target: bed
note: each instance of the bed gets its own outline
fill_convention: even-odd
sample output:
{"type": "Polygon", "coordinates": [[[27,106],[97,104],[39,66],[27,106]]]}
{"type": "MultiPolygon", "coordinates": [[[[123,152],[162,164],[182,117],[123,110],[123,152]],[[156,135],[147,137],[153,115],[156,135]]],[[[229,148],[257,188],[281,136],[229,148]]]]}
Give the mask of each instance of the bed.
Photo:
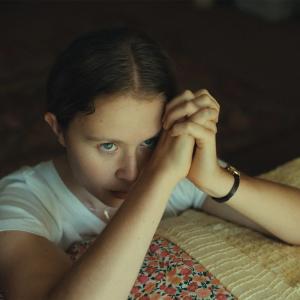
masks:
{"type": "MultiPolygon", "coordinates": [[[[200,211],[188,209],[179,216],[163,219],[160,223],[150,245],[134,285],[127,300],[139,299],[144,300],[151,299],[181,299],[185,300],[200,299],[215,299],[219,300],[230,299],[274,299],[278,300],[283,299],[300,299],[300,247],[286,244],[244,227],[220,219],[200,211]]],[[[297,158],[259,177],[300,188],[300,158],[297,158]]],[[[95,236],[83,241],[72,244],[66,251],[74,263],[92,245],[96,238],[95,236]]]]}

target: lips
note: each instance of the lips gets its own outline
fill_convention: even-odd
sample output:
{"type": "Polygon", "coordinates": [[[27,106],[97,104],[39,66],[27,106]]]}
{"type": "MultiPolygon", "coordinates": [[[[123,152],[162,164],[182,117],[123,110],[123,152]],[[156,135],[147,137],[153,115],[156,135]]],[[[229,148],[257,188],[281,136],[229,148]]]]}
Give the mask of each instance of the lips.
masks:
{"type": "Polygon", "coordinates": [[[128,192],[121,192],[115,191],[111,191],[111,192],[115,197],[123,199],[127,197],[128,196],[128,192]]]}

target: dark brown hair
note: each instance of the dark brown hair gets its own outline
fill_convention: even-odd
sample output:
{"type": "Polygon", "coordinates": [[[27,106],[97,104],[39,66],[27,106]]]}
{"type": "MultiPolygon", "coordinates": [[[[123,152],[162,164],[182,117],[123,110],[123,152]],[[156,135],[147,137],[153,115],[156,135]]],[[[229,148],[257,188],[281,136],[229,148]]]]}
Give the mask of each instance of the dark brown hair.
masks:
{"type": "Polygon", "coordinates": [[[167,102],[178,94],[178,88],[174,68],[168,55],[157,42],[141,31],[122,26],[123,27],[108,28],[84,34],[75,40],[59,55],[50,72],[47,84],[47,103],[46,110],[55,114],[61,127],[65,130],[76,113],[81,112],[89,114],[94,112],[94,99],[102,95],[124,93],[129,92],[153,95],[163,93],[167,102]]]}

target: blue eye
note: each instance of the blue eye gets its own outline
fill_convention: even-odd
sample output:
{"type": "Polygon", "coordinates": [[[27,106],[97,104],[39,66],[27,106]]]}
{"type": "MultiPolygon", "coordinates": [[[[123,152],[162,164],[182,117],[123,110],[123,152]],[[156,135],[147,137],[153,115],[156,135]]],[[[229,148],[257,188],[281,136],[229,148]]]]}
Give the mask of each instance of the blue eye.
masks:
{"type": "Polygon", "coordinates": [[[112,149],[112,145],[116,145],[112,143],[104,143],[99,146],[100,148],[103,147],[104,148],[104,152],[112,153],[114,151],[108,151],[112,149]]]}
{"type": "MultiPolygon", "coordinates": [[[[108,153],[113,153],[117,150],[112,150],[114,146],[117,146],[113,143],[102,143],[104,144],[100,144],[99,147],[103,152],[108,153]]],[[[154,138],[147,140],[143,143],[146,144],[146,147],[152,149],[155,147],[158,139],[157,138],[154,138]]]]}
{"type": "Polygon", "coordinates": [[[154,138],[150,139],[144,142],[144,144],[145,142],[147,146],[152,149],[154,148],[157,142],[157,138],[154,138]]]}

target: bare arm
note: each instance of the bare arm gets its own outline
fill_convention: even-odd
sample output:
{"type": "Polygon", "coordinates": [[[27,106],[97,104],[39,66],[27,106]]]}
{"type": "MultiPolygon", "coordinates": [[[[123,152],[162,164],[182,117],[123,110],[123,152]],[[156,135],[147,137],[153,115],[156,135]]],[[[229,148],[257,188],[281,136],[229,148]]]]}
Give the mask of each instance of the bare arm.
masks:
{"type": "MultiPolygon", "coordinates": [[[[16,247],[11,247],[10,251],[0,251],[0,276],[8,287],[8,300],[68,300],[87,299],[91,300],[108,299],[120,300],[127,299],[141,266],[147,250],[162,216],[171,193],[178,181],[186,177],[190,168],[195,140],[191,137],[185,134],[179,137],[171,137],[168,131],[163,131],[155,150],[136,182],[130,191],[128,196],[103,232],[99,236],[83,256],[71,267],[66,256],[62,253],[58,254],[58,248],[46,239],[34,237],[29,234],[21,236],[18,240],[18,245],[21,250],[16,251],[16,247]],[[38,263],[35,269],[26,268],[20,270],[17,263],[6,262],[6,258],[11,258],[15,261],[22,261],[22,257],[27,259],[27,265],[38,263]],[[26,291],[26,283],[38,277],[43,271],[46,277],[42,278],[42,284],[35,285],[32,291],[26,291]],[[55,264],[50,262],[55,259],[55,264]],[[26,245],[26,251],[22,250],[26,245]],[[16,275],[19,269],[20,275],[16,275]],[[33,256],[32,252],[39,257],[33,256]],[[25,241],[21,239],[25,236],[25,241]]],[[[10,235],[9,245],[13,244],[14,236],[10,235]]],[[[178,97],[188,97],[185,93],[178,97]]]]}
{"type": "MultiPolygon", "coordinates": [[[[67,272],[63,278],[49,294],[47,300],[68,300],[87,299],[91,300],[106,299],[122,300],[127,298],[136,279],[148,248],[165,209],[168,200],[178,181],[185,178],[190,168],[194,145],[194,138],[184,134],[176,138],[171,137],[169,132],[164,130],[147,166],[143,170],[130,192],[128,197],[124,202],[109,224],[84,255],[73,267],[71,272],[67,272]]],[[[186,97],[186,93],[178,97],[186,97]]]]}
{"type": "Polygon", "coordinates": [[[29,300],[34,299],[38,300],[109,299],[126,299],[136,279],[147,250],[164,211],[167,201],[174,186],[174,181],[158,172],[151,172],[140,177],[137,184],[119,210],[105,229],[80,259],[73,264],[67,255],[59,248],[47,239],[30,233],[17,231],[8,231],[0,232],[0,288],[4,293],[6,300],[29,300]]]}
{"type": "Polygon", "coordinates": [[[208,195],[203,204],[202,208],[200,209],[210,214],[226,220],[255,230],[256,231],[260,232],[268,236],[275,237],[271,233],[266,230],[237,211],[225,203],[218,203],[209,196],[208,195]]]}
{"type": "Polygon", "coordinates": [[[66,253],[56,245],[45,238],[31,233],[19,231],[2,231],[0,234],[0,289],[4,295],[4,300],[15,300],[46,299],[46,294],[62,276],[66,272],[72,267],[72,262],[66,253]]]}
{"type": "Polygon", "coordinates": [[[143,176],[136,187],[123,204],[110,223],[93,244],[81,259],[79,259],[69,272],[67,272],[63,278],[51,292],[48,299],[51,300],[100,299],[127,299],[129,293],[135,281],[147,250],[164,211],[165,206],[174,186],[173,182],[169,182],[167,177],[163,177],[159,173],[149,176],[143,176]]]}
{"type": "MultiPolygon", "coordinates": [[[[219,166],[217,156],[216,141],[217,125],[219,118],[220,106],[216,99],[206,90],[199,90],[194,93],[190,92],[192,98],[188,101],[179,101],[168,103],[166,109],[164,117],[164,128],[171,131],[173,136],[180,135],[184,129],[190,136],[194,137],[196,145],[190,170],[187,177],[201,190],[214,197],[222,197],[228,194],[233,184],[233,176],[219,166]],[[186,125],[179,124],[182,117],[186,118],[186,125]]],[[[250,177],[242,174],[240,186],[235,194],[227,203],[227,205],[267,231],[286,242],[293,244],[300,245],[300,190],[295,188],[290,187],[264,180],[250,177]]]]}
{"type": "MultiPolygon", "coordinates": [[[[300,190],[295,188],[265,180],[252,177],[242,174],[240,185],[236,193],[226,204],[259,226],[268,232],[288,243],[300,245],[300,233],[299,229],[300,223],[300,190]]],[[[233,177],[223,169],[213,184],[212,182],[209,190],[202,189],[212,196],[219,197],[223,196],[228,193],[233,183],[233,177]]]]}

